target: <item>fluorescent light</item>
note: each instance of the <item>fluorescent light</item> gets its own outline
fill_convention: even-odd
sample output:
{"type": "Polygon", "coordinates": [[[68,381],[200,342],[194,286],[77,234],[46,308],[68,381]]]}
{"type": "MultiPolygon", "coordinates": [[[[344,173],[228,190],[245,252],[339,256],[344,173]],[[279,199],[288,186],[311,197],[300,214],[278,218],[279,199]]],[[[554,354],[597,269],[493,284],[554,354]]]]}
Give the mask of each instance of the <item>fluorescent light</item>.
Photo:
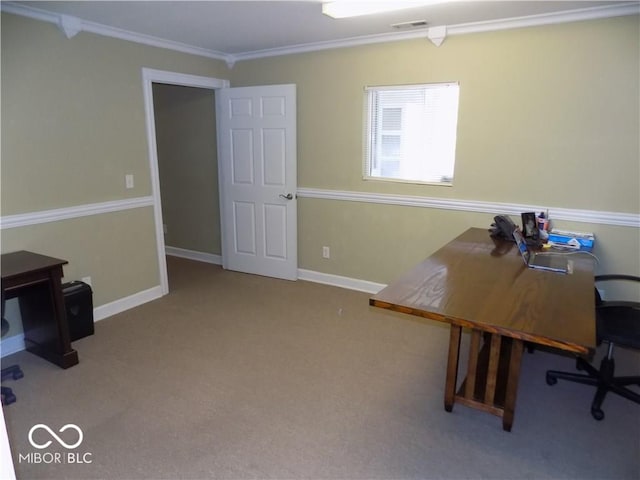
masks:
{"type": "Polygon", "coordinates": [[[442,2],[446,0],[434,0],[380,1],[344,0],[336,0],[323,3],[322,8],[322,13],[334,18],[344,18],[392,11],[418,7],[442,2]]]}

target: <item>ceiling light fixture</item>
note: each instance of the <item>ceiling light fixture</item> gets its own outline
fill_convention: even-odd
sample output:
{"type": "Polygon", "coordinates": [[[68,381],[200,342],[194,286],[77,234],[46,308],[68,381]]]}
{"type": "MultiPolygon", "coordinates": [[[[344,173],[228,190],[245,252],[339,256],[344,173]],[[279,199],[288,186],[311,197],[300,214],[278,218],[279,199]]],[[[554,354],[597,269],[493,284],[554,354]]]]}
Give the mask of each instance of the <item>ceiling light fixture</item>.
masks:
{"type": "Polygon", "coordinates": [[[424,6],[443,2],[448,0],[427,0],[385,1],[339,0],[322,3],[322,13],[333,18],[343,18],[373,14],[393,11],[424,6]]]}

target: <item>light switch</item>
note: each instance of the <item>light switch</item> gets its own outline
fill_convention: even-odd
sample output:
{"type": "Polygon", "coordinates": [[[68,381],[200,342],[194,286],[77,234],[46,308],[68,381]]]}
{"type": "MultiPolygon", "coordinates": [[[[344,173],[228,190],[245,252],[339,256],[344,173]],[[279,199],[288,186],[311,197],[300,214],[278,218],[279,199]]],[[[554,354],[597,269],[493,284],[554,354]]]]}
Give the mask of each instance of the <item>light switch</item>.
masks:
{"type": "Polygon", "coordinates": [[[125,181],[126,187],[127,189],[131,189],[134,188],[134,176],[131,174],[126,174],[125,177],[125,181]]]}

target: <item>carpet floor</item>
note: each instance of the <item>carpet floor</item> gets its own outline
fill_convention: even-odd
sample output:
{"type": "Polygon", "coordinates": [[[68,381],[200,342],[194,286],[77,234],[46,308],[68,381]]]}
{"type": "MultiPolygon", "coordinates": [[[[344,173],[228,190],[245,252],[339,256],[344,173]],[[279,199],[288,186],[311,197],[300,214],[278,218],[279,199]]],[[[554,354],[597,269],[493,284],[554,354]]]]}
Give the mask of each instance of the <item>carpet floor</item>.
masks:
{"type": "MultiPolygon", "coordinates": [[[[81,363],[65,371],[25,351],[3,358],[3,366],[19,362],[26,377],[10,384],[19,400],[3,409],[19,479],[546,479],[640,479],[640,407],[611,393],[604,402],[605,419],[599,422],[590,417],[591,387],[564,382],[548,387],[544,374],[547,369],[573,370],[575,361],[551,351],[524,353],[513,431],[503,432],[500,418],[456,404],[451,414],[443,409],[443,392],[449,327],[369,307],[367,294],[303,281],[291,282],[227,271],[217,266],[169,257],[170,295],[96,323],[96,334],[74,342],[81,363]],[[82,443],[68,450],[38,423],[47,426],[67,444],[79,441],[78,431],[61,427],[73,423],[83,432],[82,443]]],[[[619,373],[638,371],[638,355],[619,348],[616,359],[619,373]]]]}

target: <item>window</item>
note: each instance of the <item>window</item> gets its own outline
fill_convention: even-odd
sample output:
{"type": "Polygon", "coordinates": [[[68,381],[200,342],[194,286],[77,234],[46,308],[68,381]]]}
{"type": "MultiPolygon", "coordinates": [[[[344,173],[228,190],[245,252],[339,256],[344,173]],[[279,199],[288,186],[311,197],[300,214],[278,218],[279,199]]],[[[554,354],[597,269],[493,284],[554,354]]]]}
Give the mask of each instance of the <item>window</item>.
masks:
{"type": "Polygon", "coordinates": [[[365,178],[421,183],[452,184],[454,171],[459,90],[459,83],[439,83],[420,85],[369,87],[365,89],[365,178]]]}

